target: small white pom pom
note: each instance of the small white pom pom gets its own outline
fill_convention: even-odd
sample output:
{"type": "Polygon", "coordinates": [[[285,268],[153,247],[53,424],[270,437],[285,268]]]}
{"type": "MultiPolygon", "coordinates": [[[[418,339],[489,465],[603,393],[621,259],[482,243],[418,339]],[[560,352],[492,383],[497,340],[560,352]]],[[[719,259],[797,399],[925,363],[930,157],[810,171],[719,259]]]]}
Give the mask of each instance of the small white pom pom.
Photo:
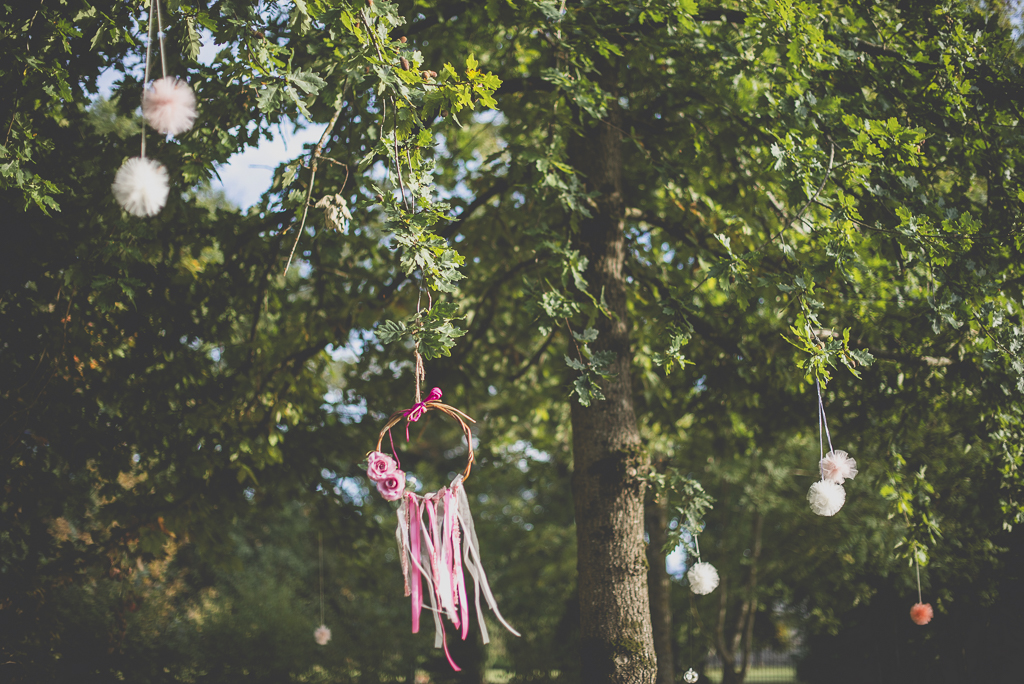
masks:
{"type": "Polygon", "coordinates": [[[691,567],[687,573],[687,577],[692,591],[696,594],[701,595],[705,595],[710,593],[719,585],[719,575],[716,568],[709,563],[703,562],[698,562],[691,567]]]}
{"type": "Polygon", "coordinates": [[[142,107],[144,117],[151,127],[161,133],[169,135],[178,135],[189,130],[197,116],[195,96],[187,83],[172,77],[164,77],[153,82],[150,88],[144,90],[142,107]]]}
{"type": "Polygon", "coordinates": [[[167,172],[164,166],[153,160],[141,157],[135,157],[126,161],[116,174],[112,187],[114,195],[121,206],[129,213],[136,216],[154,216],[165,206],[169,190],[167,172]]]}
{"type": "Polygon", "coordinates": [[[331,630],[323,624],[314,631],[314,636],[317,643],[322,646],[327,644],[331,638],[331,630]]]}
{"type": "Polygon", "coordinates": [[[845,502],[845,491],[842,486],[830,481],[818,481],[811,486],[807,496],[811,508],[814,513],[821,516],[833,516],[840,510],[845,502]]]}
{"type": "Polygon", "coordinates": [[[853,479],[858,473],[855,459],[849,457],[847,452],[840,450],[831,451],[822,458],[819,465],[821,475],[823,479],[838,484],[842,484],[847,479],[853,479]]]}

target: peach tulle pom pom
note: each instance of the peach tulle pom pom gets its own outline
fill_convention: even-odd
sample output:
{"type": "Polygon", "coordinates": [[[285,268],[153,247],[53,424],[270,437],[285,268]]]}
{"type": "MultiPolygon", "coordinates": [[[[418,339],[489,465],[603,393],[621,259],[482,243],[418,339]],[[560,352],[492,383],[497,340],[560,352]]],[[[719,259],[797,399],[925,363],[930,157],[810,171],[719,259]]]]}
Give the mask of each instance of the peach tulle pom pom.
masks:
{"type": "Polygon", "coordinates": [[[189,130],[197,116],[195,96],[187,83],[172,77],[166,77],[155,80],[144,92],[142,105],[144,117],[151,127],[163,134],[175,136],[189,130]]]}
{"type": "Polygon", "coordinates": [[[331,630],[323,624],[314,630],[314,636],[316,643],[322,646],[327,644],[331,638],[331,630]]]}
{"type": "Polygon", "coordinates": [[[926,603],[917,603],[912,606],[910,613],[911,618],[915,624],[924,626],[929,623],[932,619],[934,615],[934,611],[930,604],[926,603]]]}
{"type": "Polygon", "coordinates": [[[825,457],[821,459],[819,466],[822,479],[839,484],[843,484],[846,479],[852,479],[856,476],[858,472],[855,459],[849,457],[847,452],[840,450],[835,450],[828,453],[825,457]]]}

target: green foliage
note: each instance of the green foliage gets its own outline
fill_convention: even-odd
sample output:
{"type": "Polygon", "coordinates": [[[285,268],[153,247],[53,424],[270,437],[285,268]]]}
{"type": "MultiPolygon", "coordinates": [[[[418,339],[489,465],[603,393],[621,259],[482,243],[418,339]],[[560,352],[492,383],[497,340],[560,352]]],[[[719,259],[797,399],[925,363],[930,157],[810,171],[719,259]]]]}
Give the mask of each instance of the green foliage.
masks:
{"type": "Polygon", "coordinates": [[[905,474],[906,460],[895,451],[892,455],[892,466],[887,472],[887,483],[881,487],[879,494],[892,503],[889,520],[898,515],[902,517],[907,526],[906,536],[895,545],[895,549],[903,549],[903,554],[911,563],[915,562],[922,567],[928,565],[928,549],[942,537],[936,519],[928,513],[931,498],[935,493],[935,489],[926,479],[927,465],[923,465],[908,478],[905,474]]]}
{"type": "Polygon", "coordinates": [[[605,400],[604,395],[598,383],[598,378],[606,378],[615,375],[611,371],[611,366],[615,359],[615,353],[609,350],[592,351],[588,345],[598,338],[598,331],[593,328],[586,328],[582,334],[572,331],[578,355],[576,360],[568,355],[564,357],[566,365],[571,369],[580,373],[573,382],[572,394],[576,395],[581,406],[588,407],[595,401],[605,400]]]}
{"type": "Polygon", "coordinates": [[[673,520],[669,525],[667,542],[661,550],[664,555],[670,554],[685,540],[684,536],[695,537],[702,531],[705,525],[704,517],[713,507],[715,500],[704,489],[700,482],[684,474],[675,466],[669,466],[662,471],[652,471],[644,477],[653,488],[657,497],[668,497],[673,520]]]}

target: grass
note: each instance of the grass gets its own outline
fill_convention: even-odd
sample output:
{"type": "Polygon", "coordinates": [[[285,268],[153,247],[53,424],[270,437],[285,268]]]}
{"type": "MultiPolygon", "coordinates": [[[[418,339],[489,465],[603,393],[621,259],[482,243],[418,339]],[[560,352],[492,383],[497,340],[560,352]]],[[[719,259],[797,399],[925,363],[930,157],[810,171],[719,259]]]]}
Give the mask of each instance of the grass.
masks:
{"type": "MultiPolygon", "coordinates": [[[[791,666],[752,666],[747,673],[744,684],[798,684],[795,668],[791,666]]],[[[708,681],[714,684],[719,684],[722,679],[722,669],[710,669],[705,672],[708,681]]]]}

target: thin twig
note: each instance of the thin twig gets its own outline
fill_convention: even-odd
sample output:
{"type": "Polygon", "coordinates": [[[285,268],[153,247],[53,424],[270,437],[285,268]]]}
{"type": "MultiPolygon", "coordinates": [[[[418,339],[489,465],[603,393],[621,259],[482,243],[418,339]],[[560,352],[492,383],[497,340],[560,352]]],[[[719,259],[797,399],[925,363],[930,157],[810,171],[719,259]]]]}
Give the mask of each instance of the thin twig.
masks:
{"type": "MultiPolygon", "coordinates": [[[[344,100],[335,111],[328,125],[314,149],[311,161],[311,174],[301,221],[286,266],[285,275],[287,275],[294,254],[303,231],[314,186],[315,177],[319,160],[325,145],[345,105],[344,100]]],[[[346,183],[348,175],[348,170],[346,165],[346,183]]]]}
{"type": "Polygon", "coordinates": [[[510,382],[515,382],[521,378],[534,364],[538,362],[541,356],[550,344],[558,330],[557,328],[553,328],[545,340],[530,359],[510,378],[510,382]]]}
{"type": "Polygon", "coordinates": [[[563,317],[568,330],[570,334],[570,337],[575,347],[580,361],[583,365],[587,365],[587,364],[582,355],[579,347],[570,325],[567,317],[563,317]]]}
{"type": "MultiPolygon", "coordinates": [[[[401,171],[401,163],[398,143],[397,124],[397,119],[394,143],[396,171],[399,179],[399,187],[403,202],[408,212],[409,209],[409,204],[404,189],[404,182],[401,171]]],[[[397,111],[397,104],[396,106],[396,113],[397,111]]]]}
{"type": "MultiPolygon", "coordinates": [[[[822,182],[809,200],[804,205],[793,220],[795,222],[801,221],[804,214],[812,203],[813,204],[827,183],[831,175],[834,161],[834,143],[830,143],[830,155],[828,168],[822,182]]],[[[774,240],[781,236],[788,226],[784,226],[780,231],[773,236],[765,243],[760,246],[756,251],[758,251],[768,244],[772,244],[774,240]]]]}

